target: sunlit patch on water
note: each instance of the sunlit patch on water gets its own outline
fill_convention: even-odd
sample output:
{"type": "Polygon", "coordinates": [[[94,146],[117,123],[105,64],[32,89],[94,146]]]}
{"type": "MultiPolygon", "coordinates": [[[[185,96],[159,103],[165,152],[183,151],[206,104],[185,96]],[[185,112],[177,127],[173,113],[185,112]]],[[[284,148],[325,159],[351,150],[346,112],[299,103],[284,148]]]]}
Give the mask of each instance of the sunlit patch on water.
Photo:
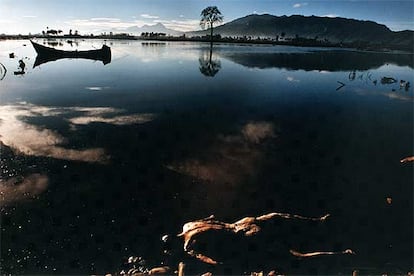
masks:
{"type": "Polygon", "coordinates": [[[33,199],[43,192],[47,189],[49,180],[47,176],[42,174],[32,174],[25,177],[14,177],[7,180],[0,180],[0,207],[6,206],[13,203],[25,200],[33,199]]]}

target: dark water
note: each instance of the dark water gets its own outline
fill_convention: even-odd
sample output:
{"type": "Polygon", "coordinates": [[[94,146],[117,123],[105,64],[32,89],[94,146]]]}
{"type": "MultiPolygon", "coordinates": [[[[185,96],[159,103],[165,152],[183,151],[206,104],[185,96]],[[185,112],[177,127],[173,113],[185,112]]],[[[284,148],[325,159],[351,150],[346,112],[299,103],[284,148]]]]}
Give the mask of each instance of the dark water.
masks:
{"type": "MultiPolygon", "coordinates": [[[[210,271],[227,274],[274,269],[291,274],[315,274],[350,273],[355,269],[368,273],[406,273],[413,269],[413,163],[399,163],[401,158],[413,155],[413,55],[369,53],[328,49],[262,46],[215,45],[211,54],[208,44],[106,41],[112,48],[112,62],[106,65],[88,60],[59,60],[32,68],[36,55],[28,41],[1,41],[0,46],[0,61],[8,71],[0,82],[1,196],[1,272],[16,274],[83,274],[121,271],[125,257],[144,256],[149,267],[165,262],[174,266],[183,259],[190,274],[210,271]],[[241,240],[218,238],[202,245],[204,250],[225,263],[215,268],[200,264],[183,254],[179,239],[170,245],[172,256],[163,255],[162,235],[180,233],[183,223],[213,214],[220,220],[231,222],[243,217],[260,215],[271,211],[316,216],[331,213],[330,219],[322,224],[278,220],[267,223],[256,237],[241,240]],[[298,259],[289,256],[288,249],[304,252],[319,251],[341,251],[349,247],[357,254],[298,259]],[[20,58],[26,63],[25,75],[14,75],[20,58]],[[398,80],[391,85],[380,81],[385,76],[398,80]],[[411,86],[400,87],[400,80],[410,81],[411,86]],[[13,51],[17,58],[8,58],[13,51]]],[[[79,41],[78,49],[101,48],[103,41],[79,41]]],[[[76,49],[63,41],[61,48],[76,49]]]]}

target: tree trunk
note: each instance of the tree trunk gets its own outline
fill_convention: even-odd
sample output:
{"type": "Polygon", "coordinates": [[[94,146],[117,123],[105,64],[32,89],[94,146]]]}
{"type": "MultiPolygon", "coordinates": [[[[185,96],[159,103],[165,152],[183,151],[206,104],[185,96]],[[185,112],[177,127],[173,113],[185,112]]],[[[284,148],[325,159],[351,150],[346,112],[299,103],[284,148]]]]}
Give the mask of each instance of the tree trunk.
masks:
{"type": "Polygon", "coordinates": [[[211,21],[210,26],[210,31],[211,41],[211,45],[213,42],[213,24],[211,21]]]}

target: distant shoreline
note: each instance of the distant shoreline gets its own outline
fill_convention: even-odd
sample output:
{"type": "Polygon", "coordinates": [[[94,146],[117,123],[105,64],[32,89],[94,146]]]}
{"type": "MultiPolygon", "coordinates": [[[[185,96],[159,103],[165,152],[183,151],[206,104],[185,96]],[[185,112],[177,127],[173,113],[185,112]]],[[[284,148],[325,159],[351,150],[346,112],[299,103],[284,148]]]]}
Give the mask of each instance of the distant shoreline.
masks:
{"type": "MultiPolygon", "coordinates": [[[[411,54],[414,53],[414,49],[410,49],[398,47],[370,44],[366,42],[337,43],[320,41],[320,40],[301,38],[294,39],[287,41],[276,41],[264,38],[262,39],[235,39],[227,37],[217,38],[213,39],[213,43],[251,44],[256,45],[273,45],[303,47],[312,47],[335,48],[353,49],[365,51],[372,51],[388,53],[397,51],[403,53],[411,54]]],[[[211,43],[211,40],[207,37],[185,37],[179,36],[147,37],[123,35],[90,35],[86,36],[76,35],[46,36],[30,35],[0,35],[0,40],[41,39],[54,40],[58,39],[63,40],[87,40],[91,39],[114,40],[132,40],[139,41],[184,42],[200,42],[211,43]]]]}

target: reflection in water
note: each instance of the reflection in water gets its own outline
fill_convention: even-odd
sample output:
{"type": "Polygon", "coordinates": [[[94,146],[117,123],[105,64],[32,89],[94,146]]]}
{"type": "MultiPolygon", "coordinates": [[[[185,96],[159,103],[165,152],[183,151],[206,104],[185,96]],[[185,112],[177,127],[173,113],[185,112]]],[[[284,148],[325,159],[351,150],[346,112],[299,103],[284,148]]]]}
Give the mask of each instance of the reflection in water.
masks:
{"type": "Polygon", "coordinates": [[[414,98],[406,95],[400,94],[397,92],[392,92],[390,93],[380,93],[383,95],[391,99],[395,99],[403,101],[414,101],[414,98]]]}
{"type": "Polygon", "coordinates": [[[337,91],[354,84],[359,85],[354,90],[357,94],[362,95],[381,95],[386,97],[390,99],[395,99],[403,101],[413,101],[414,99],[411,93],[406,93],[410,91],[410,82],[396,77],[387,77],[387,76],[379,78],[379,76],[375,76],[369,71],[361,72],[357,72],[354,70],[348,74],[348,82],[344,83],[340,81],[336,81],[339,85],[336,90],[337,91]],[[383,90],[376,88],[379,86],[383,86],[388,88],[389,90],[385,92],[383,90]],[[365,88],[363,89],[363,85],[365,88]]]}
{"type": "Polygon", "coordinates": [[[118,125],[123,125],[141,123],[150,121],[155,117],[151,114],[135,115],[123,115],[115,116],[122,111],[111,108],[83,108],[79,107],[67,108],[55,108],[38,106],[28,104],[24,105],[9,105],[0,107],[0,139],[6,145],[24,154],[38,156],[52,157],[57,159],[72,160],[88,162],[106,162],[108,157],[102,148],[83,149],[81,150],[64,148],[62,145],[66,143],[66,139],[56,132],[46,128],[32,125],[24,121],[30,118],[44,116],[69,115],[75,113],[71,118],[67,119],[70,123],[77,125],[82,124],[88,124],[94,122],[100,122],[118,125]]]}
{"type": "Polygon", "coordinates": [[[282,68],[290,70],[300,70],[311,71],[315,70],[328,71],[344,71],[367,70],[380,67],[386,64],[395,64],[401,66],[408,66],[413,68],[414,62],[414,57],[410,54],[364,53],[366,52],[341,51],[330,51],[285,53],[267,53],[245,52],[237,52],[221,51],[220,56],[244,66],[254,68],[282,68]]]}
{"type": "Polygon", "coordinates": [[[68,40],[66,41],[72,48],[74,44],[76,47],[79,46],[79,42],[76,40],[72,41],[74,40],[68,40]]]}
{"type": "Polygon", "coordinates": [[[141,45],[145,47],[155,47],[164,46],[164,48],[167,44],[164,42],[142,42],[141,45]]]}
{"type": "Polygon", "coordinates": [[[68,51],[47,47],[31,41],[32,44],[37,53],[36,59],[33,68],[41,64],[49,62],[67,58],[74,59],[87,59],[99,61],[102,61],[104,65],[105,65],[111,62],[111,48],[105,45],[103,45],[101,49],[97,49],[84,51],[68,51]]]}
{"type": "Polygon", "coordinates": [[[252,143],[256,143],[257,144],[261,143],[264,139],[268,138],[272,138],[276,137],[275,135],[274,126],[272,123],[266,122],[250,122],[243,127],[242,132],[246,140],[252,143]]]}
{"type": "Polygon", "coordinates": [[[94,91],[100,91],[111,88],[109,87],[93,86],[89,86],[84,88],[87,90],[94,91]]]}
{"type": "MultiPolygon", "coordinates": [[[[251,70],[222,58],[242,52],[249,66],[259,57],[259,64],[276,68],[284,64],[265,61],[272,50],[277,57],[279,47],[218,45],[214,49],[223,67],[218,78],[208,78],[200,91],[200,73],[191,70],[198,70],[200,53],[204,49],[206,63],[210,60],[208,45],[192,43],[169,43],[164,47],[141,47],[141,42],[130,41],[128,46],[114,40],[117,58],[109,67],[98,67],[87,61],[81,71],[74,61],[64,60],[45,70],[35,70],[25,78],[6,77],[0,84],[3,105],[0,109],[0,139],[9,145],[1,154],[7,169],[2,169],[4,179],[46,171],[50,181],[46,195],[14,209],[9,217],[10,225],[3,225],[2,247],[13,251],[2,259],[3,270],[12,274],[49,274],[53,273],[98,274],[116,270],[122,256],[145,256],[157,264],[165,258],[159,255],[160,245],[154,244],[163,233],[177,233],[182,224],[213,213],[225,221],[275,210],[315,216],[332,210],[334,218],[321,227],[317,223],[310,229],[295,222],[268,224],[248,243],[237,243],[230,239],[224,245],[238,253],[231,265],[237,275],[256,267],[277,265],[291,274],[303,274],[316,267],[315,274],[337,274],[364,265],[374,267],[385,262],[408,272],[412,259],[407,245],[412,239],[412,217],[405,211],[412,206],[412,163],[399,163],[400,158],[412,155],[412,103],[384,98],[405,96],[412,99],[412,91],[399,90],[401,79],[412,82],[412,68],[388,65],[372,71],[371,82],[367,73],[360,79],[361,70],[341,59],[329,62],[329,54],[314,54],[327,60],[319,62],[321,70],[306,56],[304,64],[285,64],[301,70],[251,70]],[[291,271],[291,263],[299,264],[294,256],[278,257],[280,249],[296,249],[304,255],[313,250],[341,250],[345,244],[353,244],[358,253],[352,260],[322,259],[307,260],[291,271]],[[98,159],[111,155],[111,163],[104,166],[58,160],[63,159],[92,160],[81,152],[93,148],[102,151],[93,158],[98,159]],[[143,125],[124,125],[149,121],[156,116],[151,114],[135,114],[111,106],[157,114],[156,122],[143,125]],[[397,78],[397,83],[381,85],[383,76],[397,78]],[[283,139],[276,139],[278,120],[283,127],[283,139]],[[27,261],[21,248],[29,249],[33,254],[27,261]],[[347,85],[336,94],[337,81],[341,81],[347,85]],[[348,229],[349,235],[337,235],[340,229],[348,229]],[[78,76],[76,82],[60,76],[78,76]],[[21,105],[21,101],[34,102],[39,105],[21,105]],[[349,70],[327,73],[349,66],[349,70]],[[348,75],[355,70],[354,82],[348,75]],[[75,106],[101,106],[97,108],[84,108],[75,106]],[[22,151],[29,151],[32,156],[22,155],[22,151]],[[392,199],[392,205],[384,201],[388,197],[392,199]],[[362,98],[356,88],[367,95],[362,98]],[[245,269],[246,259],[252,264],[245,269]],[[380,158],[371,158],[380,151],[380,158]],[[360,221],[371,222],[361,226],[360,221]],[[20,231],[14,225],[23,225],[20,231]],[[33,245],[28,248],[28,238],[33,245]],[[234,76],[241,79],[234,83],[234,76]]],[[[16,179],[0,183],[1,191],[11,198],[16,179]]],[[[21,42],[0,42],[0,54],[5,56],[21,42]]],[[[304,57],[303,48],[294,48],[286,58],[304,57]]],[[[15,69],[18,60],[6,58],[3,65],[15,69]]],[[[210,250],[197,251],[224,261],[221,252],[210,254],[210,250]]],[[[18,57],[30,56],[34,52],[26,46],[18,57]]],[[[173,260],[185,257],[181,243],[173,260]]],[[[202,247],[208,237],[198,237],[194,246],[202,247]]],[[[21,187],[43,187],[34,181],[21,187]]],[[[213,245],[227,237],[223,235],[207,244],[213,245]]],[[[92,40],[79,43],[89,50],[92,40]]],[[[202,271],[198,264],[194,264],[190,271],[202,271]]],[[[368,61],[366,66],[384,64],[380,63],[368,61]]],[[[380,267],[370,274],[384,273],[380,267]]]]}
{"type": "Polygon", "coordinates": [[[140,124],[152,121],[156,116],[153,114],[145,114],[123,115],[108,117],[107,116],[116,114],[122,111],[111,108],[78,108],[75,110],[83,113],[83,115],[69,119],[69,122],[76,125],[82,125],[96,122],[100,123],[104,123],[116,125],[121,125],[140,124]]]}
{"type": "Polygon", "coordinates": [[[168,166],[169,169],[206,181],[218,183],[228,183],[235,184],[241,181],[245,176],[249,176],[254,174],[258,161],[262,158],[263,151],[260,145],[265,139],[276,137],[273,124],[268,122],[248,122],[241,130],[239,134],[235,135],[220,135],[215,143],[202,152],[200,157],[178,162],[168,166]]]}
{"type": "Polygon", "coordinates": [[[54,47],[59,46],[63,46],[63,43],[59,41],[60,42],[56,41],[47,41],[47,43],[46,41],[47,45],[54,47]]]}
{"type": "Polygon", "coordinates": [[[15,202],[32,199],[34,198],[44,191],[45,191],[48,185],[48,178],[46,175],[38,174],[33,174],[22,178],[16,177],[6,180],[0,181],[0,207],[2,207],[15,202]]]}
{"type": "Polygon", "coordinates": [[[202,53],[199,59],[199,69],[202,74],[209,77],[213,77],[218,73],[221,68],[221,63],[219,59],[215,55],[213,59],[213,46],[211,43],[209,52],[202,52],[202,53]]]}
{"type": "Polygon", "coordinates": [[[289,76],[286,78],[289,82],[300,82],[300,80],[293,78],[295,77],[289,76]]]}

